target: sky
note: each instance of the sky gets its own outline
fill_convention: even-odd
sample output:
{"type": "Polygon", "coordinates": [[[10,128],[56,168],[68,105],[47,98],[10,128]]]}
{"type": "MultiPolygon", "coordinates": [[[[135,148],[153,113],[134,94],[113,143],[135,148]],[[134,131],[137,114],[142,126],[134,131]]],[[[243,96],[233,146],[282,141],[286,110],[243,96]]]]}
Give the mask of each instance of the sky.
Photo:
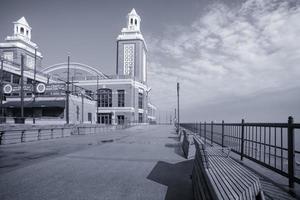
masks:
{"type": "Polygon", "coordinates": [[[38,44],[39,48],[43,55],[43,67],[66,61],[67,52],[71,52],[71,60],[89,65],[97,68],[106,74],[115,74],[116,56],[116,38],[126,23],[126,15],[133,7],[141,17],[141,30],[148,47],[148,82],[151,88],[151,101],[159,108],[158,119],[165,120],[167,116],[174,115],[174,110],[176,106],[176,82],[180,82],[180,112],[182,121],[217,121],[238,122],[243,118],[247,121],[286,122],[289,115],[294,116],[296,122],[300,122],[300,22],[300,0],[171,0],[101,1],[91,0],[79,1],[63,0],[41,1],[1,0],[0,13],[0,39],[4,40],[7,35],[12,35],[13,27],[12,23],[24,15],[32,28],[32,41],[38,44]]]}

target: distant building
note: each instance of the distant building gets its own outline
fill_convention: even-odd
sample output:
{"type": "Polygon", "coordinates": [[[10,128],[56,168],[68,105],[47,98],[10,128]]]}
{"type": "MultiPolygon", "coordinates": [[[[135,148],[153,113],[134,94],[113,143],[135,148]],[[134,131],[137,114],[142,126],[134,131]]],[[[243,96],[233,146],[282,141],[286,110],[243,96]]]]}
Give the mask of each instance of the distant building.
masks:
{"type": "MultiPolygon", "coordinates": [[[[122,29],[121,33],[117,38],[117,52],[116,75],[106,75],[94,67],[89,66],[84,64],[71,62],[69,66],[70,72],[70,81],[75,83],[69,86],[70,90],[69,112],[70,123],[90,123],[113,124],[121,124],[126,122],[149,123],[155,123],[156,119],[155,115],[156,111],[156,107],[150,103],[149,97],[151,88],[147,84],[147,48],[146,43],[140,31],[140,17],[133,8],[127,17],[127,27],[122,29]]],[[[14,23],[14,36],[7,37],[4,43],[0,43],[0,52],[4,59],[4,86],[3,91],[6,97],[3,106],[5,109],[5,115],[13,117],[19,116],[20,110],[20,62],[21,54],[24,55],[24,61],[25,65],[24,70],[25,96],[24,101],[25,117],[29,118],[33,116],[38,117],[50,117],[54,120],[64,121],[66,116],[66,85],[59,80],[66,80],[66,75],[67,63],[61,63],[53,65],[49,67],[42,67],[42,56],[38,49],[37,45],[31,41],[31,28],[23,16],[21,19],[14,23]],[[36,68],[36,83],[34,83],[34,65],[36,68]],[[35,101],[32,100],[34,95],[35,101]]]]}
{"type": "MultiPolygon", "coordinates": [[[[24,111],[25,123],[32,123],[33,117],[35,117],[37,123],[66,123],[66,83],[59,83],[51,78],[51,77],[41,73],[34,73],[35,69],[40,72],[42,65],[42,55],[38,50],[38,46],[31,41],[31,28],[25,18],[23,17],[14,23],[14,35],[6,38],[4,43],[0,43],[0,54],[3,59],[3,74],[1,69],[0,74],[2,86],[3,86],[0,94],[1,100],[0,118],[2,122],[3,120],[2,116],[5,117],[5,121],[8,123],[15,121],[13,118],[18,119],[21,115],[21,55],[24,55],[24,73],[23,78],[24,90],[24,101],[23,105],[24,111]]],[[[81,90],[76,93],[70,93],[69,104],[69,123],[95,123],[96,117],[95,118],[96,102],[89,96],[81,93],[85,90],[81,90]]]]}
{"type": "MultiPolygon", "coordinates": [[[[0,43],[0,54],[4,59],[6,64],[4,68],[5,70],[3,74],[3,81],[9,83],[20,84],[20,73],[21,55],[24,55],[25,74],[24,78],[27,83],[31,83],[33,79],[33,73],[27,73],[28,70],[33,72],[34,66],[36,61],[37,68],[41,68],[42,58],[43,58],[41,52],[38,51],[38,47],[35,43],[31,41],[31,28],[28,23],[24,17],[22,17],[17,22],[13,22],[14,26],[14,32],[13,36],[7,36],[4,43],[0,43]]],[[[46,78],[38,75],[37,79],[40,81],[46,81],[46,78]]]]}

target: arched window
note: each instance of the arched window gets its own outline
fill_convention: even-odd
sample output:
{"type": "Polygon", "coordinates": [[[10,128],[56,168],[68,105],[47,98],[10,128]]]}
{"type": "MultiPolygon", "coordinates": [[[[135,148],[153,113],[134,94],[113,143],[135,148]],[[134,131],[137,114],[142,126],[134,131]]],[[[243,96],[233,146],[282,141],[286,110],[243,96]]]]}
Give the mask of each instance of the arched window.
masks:
{"type": "Polygon", "coordinates": [[[21,27],[20,31],[23,35],[24,33],[24,29],[25,28],[21,27]]]}
{"type": "Polygon", "coordinates": [[[133,19],[132,17],[130,21],[131,25],[133,24],[133,19]]]}
{"type": "Polygon", "coordinates": [[[137,25],[137,19],[135,19],[135,25],[137,25]]]}
{"type": "Polygon", "coordinates": [[[29,31],[27,29],[26,31],[26,35],[28,36],[29,35],[29,31]]]}
{"type": "Polygon", "coordinates": [[[99,89],[98,92],[98,107],[112,107],[112,90],[110,89],[104,88],[106,89],[99,89]]]}

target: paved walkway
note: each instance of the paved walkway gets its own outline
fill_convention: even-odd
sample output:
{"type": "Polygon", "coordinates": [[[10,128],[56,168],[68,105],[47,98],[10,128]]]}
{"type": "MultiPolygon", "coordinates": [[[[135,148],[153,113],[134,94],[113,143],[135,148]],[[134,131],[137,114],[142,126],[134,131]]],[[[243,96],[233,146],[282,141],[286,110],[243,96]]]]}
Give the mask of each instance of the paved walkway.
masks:
{"type": "Polygon", "coordinates": [[[192,161],[184,160],[172,126],[139,126],[124,130],[109,132],[104,134],[81,136],[74,136],[67,138],[29,143],[4,146],[0,146],[0,199],[63,199],[82,200],[105,199],[109,200],[120,199],[124,200],[145,199],[170,199],[174,200],[179,199],[187,200],[192,199],[192,192],[190,175],[192,170],[192,161]]]}

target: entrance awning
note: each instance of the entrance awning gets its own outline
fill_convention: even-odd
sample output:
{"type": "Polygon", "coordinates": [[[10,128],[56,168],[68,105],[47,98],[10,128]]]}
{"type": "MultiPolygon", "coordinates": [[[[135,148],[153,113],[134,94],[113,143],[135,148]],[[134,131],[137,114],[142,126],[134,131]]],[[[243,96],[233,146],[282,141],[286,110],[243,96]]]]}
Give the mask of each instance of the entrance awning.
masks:
{"type": "MultiPolygon", "coordinates": [[[[38,101],[34,102],[30,101],[24,101],[24,108],[32,108],[32,107],[36,108],[40,108],[47,107],[45,108],[53,107],[57,107],[64,108],[65,106],[65,100],[46,100],[48,101],[42,100],[44,101],[38,101]]],[[[21,102],[19,101],[10,101],[3,104],[3,107],[10,108],[20,108],[21,104],[21,102]]]]}

